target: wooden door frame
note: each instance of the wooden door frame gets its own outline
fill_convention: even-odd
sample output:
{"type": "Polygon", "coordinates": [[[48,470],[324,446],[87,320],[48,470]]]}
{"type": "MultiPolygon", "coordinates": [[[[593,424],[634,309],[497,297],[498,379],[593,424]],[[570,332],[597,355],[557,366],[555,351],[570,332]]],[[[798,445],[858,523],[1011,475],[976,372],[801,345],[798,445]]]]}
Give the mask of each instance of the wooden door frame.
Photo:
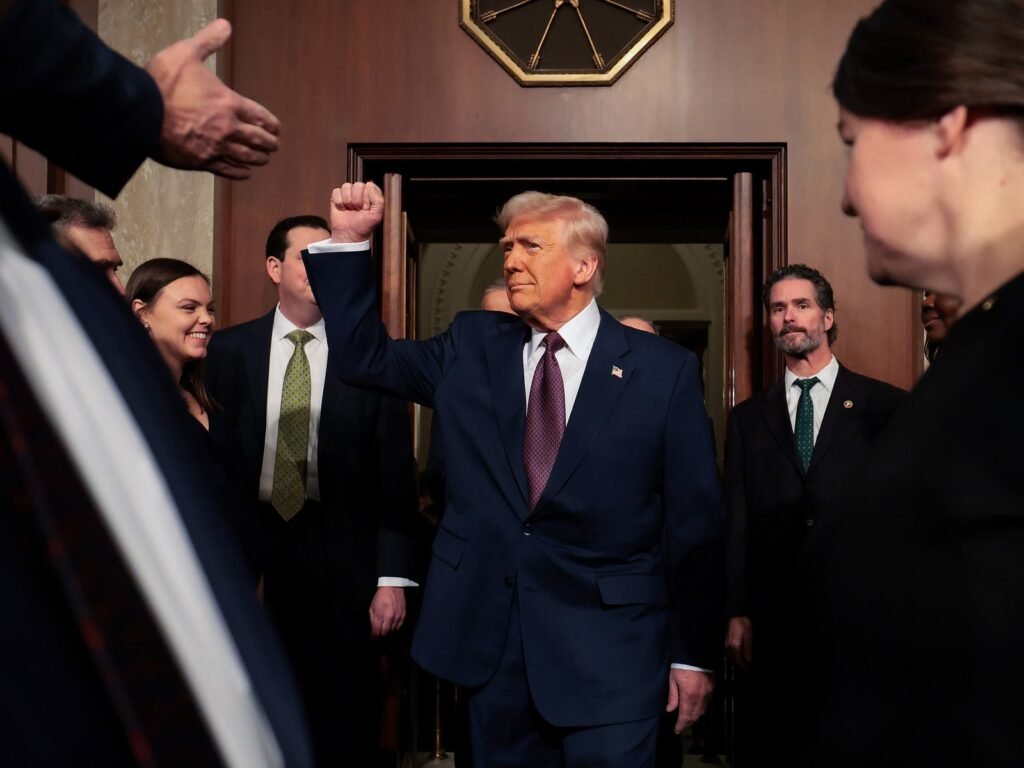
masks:
{"type": "MultiPolygon", "coordinates": [[[[523,161],[550,161],[554,167],[561,161],[587,161],[595,179],[637,179],[638,174],[630,170],[641,164],[654,164],[667,176],[687,172],[692,176],[718,177],[754,171],[753,185],[757,208],[751,226],[755,246],[751,263],[741,265],[742,280],[733,281],[744,291],[740,297],[728,296],[730,316],[745,320],[729,324],[726,356],[727,408],[776,380],[782,371],[779,356],[764,332],[758,289],[771,272],[787,263],[787,147],[784,143],[720,144],[640,143],[362,143],[349,145],[347,155],[348,181],[383,180],[383,173],[394,172],[409,178],[428,163],[434,177],[450,172],[452,177],[473,177],[484,183],[497,175],[477,170],[505,165],[514,172],[514,164],[523,161]]],[[[389,280],[381,295],[382,312],[389,318],[405,312],[405,297],[394,295],[396,282],[389,280]]],[[[640,176],[654,180],[661,177],[646,170],[640,176]]]]}

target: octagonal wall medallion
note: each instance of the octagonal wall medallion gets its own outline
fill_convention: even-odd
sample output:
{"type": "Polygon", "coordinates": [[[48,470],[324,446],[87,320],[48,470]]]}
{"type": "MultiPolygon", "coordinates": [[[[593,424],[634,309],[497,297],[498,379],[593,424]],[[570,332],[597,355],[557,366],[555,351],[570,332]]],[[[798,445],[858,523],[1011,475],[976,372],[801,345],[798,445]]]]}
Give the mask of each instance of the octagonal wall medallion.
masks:
{"type": "Polygon", "coordinates": [[[523,86],[611,85],[651,45],[673,24],[675,0],[459,0],[460,25],[503,67],[523,86]]]}

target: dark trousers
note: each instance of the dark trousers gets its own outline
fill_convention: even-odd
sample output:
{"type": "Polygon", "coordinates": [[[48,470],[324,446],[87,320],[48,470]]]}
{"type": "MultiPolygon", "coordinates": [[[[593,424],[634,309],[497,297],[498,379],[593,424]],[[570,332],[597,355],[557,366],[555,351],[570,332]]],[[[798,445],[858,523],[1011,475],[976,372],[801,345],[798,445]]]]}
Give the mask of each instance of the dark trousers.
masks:
{"type": "Polygon", "coordinates": [[[574,728],[557,727],[545,721],[535,707],[530,692],[524,662],[518,603],[514,600],[503,658],[495,675],[485,686],[472,693],[469,699],[469,714],[474,768],[653,768],[659,719],[655,717],[633,722],[574,728]]]}
{"type": "Polygon", "coordinates": [[[267,536],[267,553],[264,571],[264,600],[295,674],[308,719],[318,768],[373,765],[378,749],[380,700],[379,659],[370,638],[367,601],[361,598],[356,587],[340,577],[328,551],[330,539],[325,536],[324,516],[330,512],[317,502],[309,501],[291,520],[286,522],[268,505],[260,505],[267,536]]]}

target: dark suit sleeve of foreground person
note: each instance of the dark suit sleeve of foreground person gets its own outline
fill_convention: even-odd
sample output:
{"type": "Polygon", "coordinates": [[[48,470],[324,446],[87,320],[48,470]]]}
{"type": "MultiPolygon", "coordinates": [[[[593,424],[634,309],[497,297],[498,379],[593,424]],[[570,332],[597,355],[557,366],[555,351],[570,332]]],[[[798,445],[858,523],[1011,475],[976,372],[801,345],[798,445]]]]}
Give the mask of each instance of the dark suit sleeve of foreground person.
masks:
{"type": "Polygon", "coordinates": [[[63,5],[47,0],[10,0],[0,6],[0,130],[18,139],[110,196],[116,195],[147,156],[157,151],[164,111],[161,94],[152,77],[103,44],[63,5]]]}

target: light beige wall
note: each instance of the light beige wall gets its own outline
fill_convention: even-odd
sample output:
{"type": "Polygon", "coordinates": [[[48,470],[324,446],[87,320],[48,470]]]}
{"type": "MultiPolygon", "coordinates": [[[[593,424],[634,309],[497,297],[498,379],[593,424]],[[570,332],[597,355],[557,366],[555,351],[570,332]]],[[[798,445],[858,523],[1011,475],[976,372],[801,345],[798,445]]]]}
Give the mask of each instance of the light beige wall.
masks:
{"type": "MultiPolygon", "coordinates": [[[[97,192],[97,198],[109,203],[116,209],[119,222],[113,237],[126,264],[121,276],[126,280],[135,266],[151,258],[170,257],[189,261],[213,278],[214,179],[210,174],[179,171],[168,168],[147,160],[114,202],[97,192]]],[[[99,0],[99,37],[136,64],[143,65],[154,54],[168,45],[193,34],[204,25],[217,17],[217,0],[99,0]]],[[[213,56],[206,62],[215,72],[217,56],[213,56]]]]}

